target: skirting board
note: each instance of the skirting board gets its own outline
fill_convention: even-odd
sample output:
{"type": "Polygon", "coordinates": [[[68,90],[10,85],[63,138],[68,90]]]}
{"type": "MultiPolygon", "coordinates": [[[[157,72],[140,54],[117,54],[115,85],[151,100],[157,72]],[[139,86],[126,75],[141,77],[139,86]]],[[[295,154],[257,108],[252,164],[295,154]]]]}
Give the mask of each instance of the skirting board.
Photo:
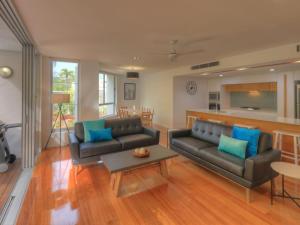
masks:
{"type": "Polygon", "coordinates": [[[28,188],[29,184],[32,174],[32,169],[23,169],[23,170],[18,180],[14,189],[11,194],[11,198],[12,200],[10,205],[8,205],[7,210],[5,214],[0,222],[0,225],[15,225],[17,221],[18,216],[26,193],[28,188]]]}

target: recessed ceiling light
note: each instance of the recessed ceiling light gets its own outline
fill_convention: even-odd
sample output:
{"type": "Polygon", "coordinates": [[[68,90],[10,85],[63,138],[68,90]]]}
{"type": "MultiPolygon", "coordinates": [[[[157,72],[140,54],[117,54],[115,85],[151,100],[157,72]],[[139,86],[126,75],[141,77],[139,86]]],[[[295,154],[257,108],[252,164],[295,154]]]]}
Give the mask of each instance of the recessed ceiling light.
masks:
{"type": "Polygon", "coordinates": [[[120,68],[126,70],[131,71],[138,71],[146,69],[144,67],[129,65],[131,66],[124,66],[120,68]]]}
{"type": "Polygon", "coordinates": [[[236,69],[239,71],[243,71],[249,69],[245,67],[240,68],[236,69]]]}
{"type": "Polygon", "coordinates": [[[276,70],[274,68],[270,68],[269,70],[270,72],[274,72],[276,70]]]}
{"type": "Polygon", "coordinates": [[[224,75],[223,74],[219,74],[219,77],[223,77],[224,75]]]}
{"type": "Polygon", "coordinates": [[[203,76],[206,76],[210,74],[206,72],[204,73],[200,74],[203,76]]]}

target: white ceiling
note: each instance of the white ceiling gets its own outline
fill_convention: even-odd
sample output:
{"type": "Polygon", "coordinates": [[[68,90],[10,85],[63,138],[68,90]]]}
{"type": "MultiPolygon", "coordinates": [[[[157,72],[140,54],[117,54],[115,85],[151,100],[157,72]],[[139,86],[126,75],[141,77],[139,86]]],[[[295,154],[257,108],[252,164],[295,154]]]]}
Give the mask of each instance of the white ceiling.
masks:
{"type": "Polygon", "coordinates": [[[9,29],[1,18],[0,19],[0,50],[17,51],[21,51],[21,46],[20,44],[13,34],[9,29]]]}
{"type": "Polygon", "coordinates": [[[108,67],[119,67],[133,64],[144,67],[148,70],[160,70],[183,66],[196,64],[220,58],[299,41],[300,37],[299,23],[300,19],[300,1],[296,0],[191,0],[129,0],[123,1],[109,0],[92,0],[88,1],[76,0],[13,0],[38,47],[41,52],[49,56],[75,59],[96,60],[108,67]],[[155,54],[169,51],[169,41],[179,39],[178,51],[187,51],[203,49],[202,53],[183,56],[174,63],[170,62],[166,55],[155,54]],[[139,57],[139,61],[133,62],[133,56],[139,57]]]}

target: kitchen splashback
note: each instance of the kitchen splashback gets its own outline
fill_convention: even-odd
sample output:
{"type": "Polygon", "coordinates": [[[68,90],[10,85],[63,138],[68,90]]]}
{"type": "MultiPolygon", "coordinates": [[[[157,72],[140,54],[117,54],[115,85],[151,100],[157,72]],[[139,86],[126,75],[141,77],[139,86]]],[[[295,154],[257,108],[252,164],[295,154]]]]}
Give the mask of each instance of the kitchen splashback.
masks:
{"type": "Polygon", "coordinates": [[[268,110],[277,111],[277,94],[276,92],[264,91],[252,91],[248,92],[231,92],[230,95],[230,106],[235,108],[246,107],[256,107],[261,109],[259,110],[268,110]]]}

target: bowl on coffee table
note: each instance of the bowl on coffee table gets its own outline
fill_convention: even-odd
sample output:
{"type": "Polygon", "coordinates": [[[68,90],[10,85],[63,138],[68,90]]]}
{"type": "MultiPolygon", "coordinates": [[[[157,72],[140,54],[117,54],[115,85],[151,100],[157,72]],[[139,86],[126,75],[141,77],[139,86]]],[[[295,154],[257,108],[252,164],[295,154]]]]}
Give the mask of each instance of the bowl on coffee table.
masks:
{"type": "Polygon", "coordinates": [[[150,151],[148,149],[144,148],[137,148],[133,150],[133,156],[137,157],[138,158],[142,158],[149,157],[150,155],[150,151]]]}

